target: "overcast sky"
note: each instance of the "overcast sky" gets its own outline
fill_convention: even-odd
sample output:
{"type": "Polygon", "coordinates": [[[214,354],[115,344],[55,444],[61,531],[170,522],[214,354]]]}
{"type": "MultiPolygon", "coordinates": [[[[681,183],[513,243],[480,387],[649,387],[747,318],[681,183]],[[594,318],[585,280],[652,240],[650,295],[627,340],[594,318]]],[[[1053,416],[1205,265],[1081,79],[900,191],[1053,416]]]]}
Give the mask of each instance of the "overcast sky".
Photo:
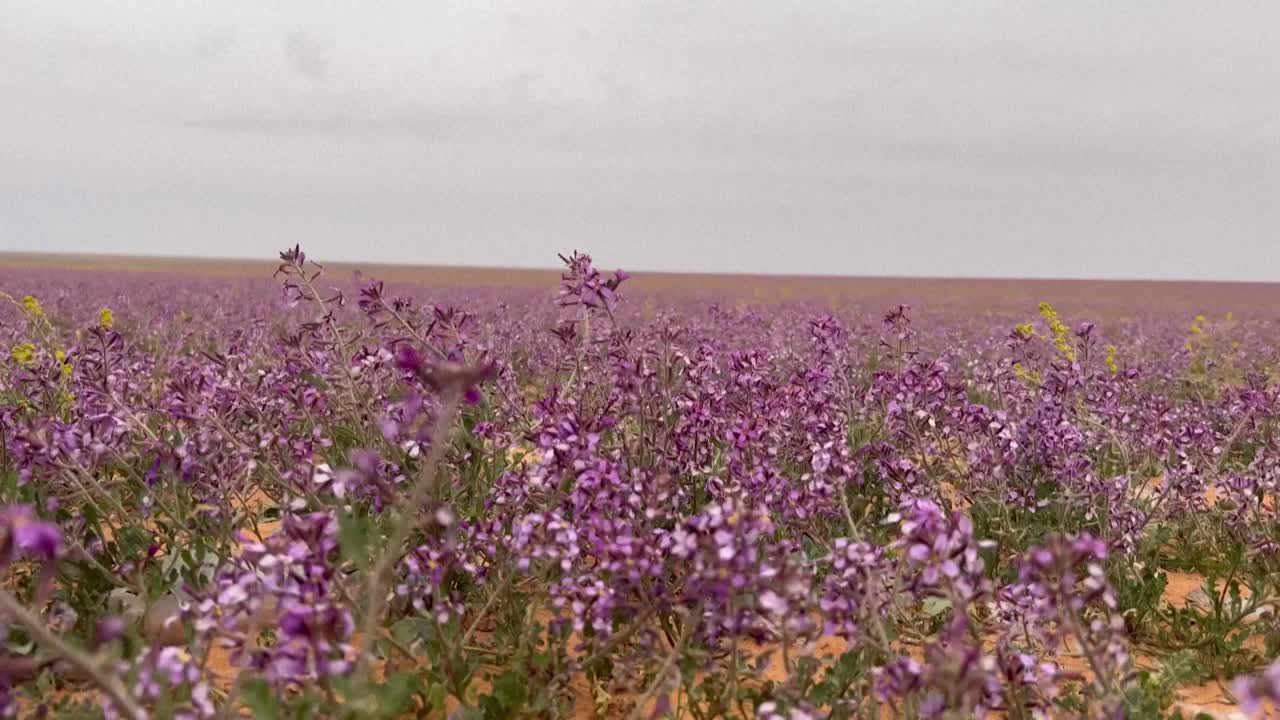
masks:
{"type": "Polygon", "coordinates": [[[1050,1],[1045,2],[697,0],[457,2],[65,2],[0,0],[0,249],[264,257],[297,242],[319,259],[518,266],[553,266],[558,251],[589,250],[602,266],[635,269],[850,274],[1280,279],[1280,2],[1050,1]]]}

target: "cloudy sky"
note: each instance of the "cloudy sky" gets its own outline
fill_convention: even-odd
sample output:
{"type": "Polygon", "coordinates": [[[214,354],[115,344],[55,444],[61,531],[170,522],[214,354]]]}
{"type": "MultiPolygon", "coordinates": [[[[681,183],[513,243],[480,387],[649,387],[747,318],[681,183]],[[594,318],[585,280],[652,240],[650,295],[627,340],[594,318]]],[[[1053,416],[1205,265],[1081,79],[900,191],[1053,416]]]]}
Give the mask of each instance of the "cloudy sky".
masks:
{"type": "Polygon", "coordinates": [[[298,242],[318,259],[549,267],[558,251],[587,249],[604,265],[643,269],[844,274],[1280,279],[1280,2],[1079,1],[635,0],[339,2],[0,2],[0,249],[261,257],[298,242]]]}

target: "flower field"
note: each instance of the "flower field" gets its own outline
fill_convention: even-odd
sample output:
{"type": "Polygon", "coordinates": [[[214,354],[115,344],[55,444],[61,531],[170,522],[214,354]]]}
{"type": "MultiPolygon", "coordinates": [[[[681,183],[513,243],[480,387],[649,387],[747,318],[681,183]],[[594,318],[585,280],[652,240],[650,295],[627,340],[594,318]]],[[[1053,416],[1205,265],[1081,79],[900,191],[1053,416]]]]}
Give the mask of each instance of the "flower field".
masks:
{"type": "Polygon", "coordinates": [[[283,253],[275,275],[229,278],[52,270],[0,271],[0,555],[2,559],[0,705],[6,717],[111,718],[782,718],[1129,718],[1270,716],[1280,695],[1280,529],[1275,506],[1280,483],[1280,323],[1264,308],[1182,308],[1147,302],[1090,317],[1045,303],[978,311],[803,299],[782,302],[634,291],[626,273],[599,272],[586,255],[566,256],[559,289],[416,287],[330,273],[296,248],[283,253]]]}

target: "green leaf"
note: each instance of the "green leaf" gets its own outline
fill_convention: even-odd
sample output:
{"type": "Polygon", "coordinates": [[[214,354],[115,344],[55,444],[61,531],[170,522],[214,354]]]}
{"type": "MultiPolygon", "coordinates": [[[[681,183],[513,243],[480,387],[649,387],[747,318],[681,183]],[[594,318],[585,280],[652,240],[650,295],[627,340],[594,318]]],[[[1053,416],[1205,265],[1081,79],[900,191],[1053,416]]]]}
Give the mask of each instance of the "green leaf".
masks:
{"type": "Polygon", "coordinates": [[[492,682],[491,694],[479,697],[479,704],[485,720],[508,720],[514,717],[517,711],[523,707],[527,699],[526,677],[522,674],[514,671],[508,671],[492,682]]]}
{"type": "Polygon", "coordinates": [[[949,599],[937,597],[931,597],[924,600],[923,605],[923,609],[927,616],[931,618],[935,618],[951,609],[952,605],[949,599]]]}
{"type": "Polygon", "coordinates": [[[85,503],[80,507],[82,515],[85,519],[86,527],[92,528],[96,528],[100,518],[96,508],[91,504],[85,503]]]}
{"type": "Polygon", "coordinates": [[[344,426],[336,426],[331,429],[331,433],[337,450],[344,451],[361,445],[361,437],[356,431],[344,426]]]}
{"type": "Polygon", "coordinates": [[[428,691],[427,698],[429,705],[429,709],[438,709],[443,710],[445,707],[447,696],[446,688],[441,684],[437,683],[433,683],[428,691]]]}
{"type": "Polygon", "coordinates": [[[251,709],[254,718],[258,720],[281,720],[281,705],[268,685],[264,680],[257,679],[245,682],[242,693],[245,704],[251,709]]]}
{"type": "Polygon", "coordinates": [[[301,379],[308,384],[318,389],[324,390],[328,388],[328,382],[322,377],[310,371],[303,371],[300,375],[301,379]]]}
{"type": "Polygon", "coordinates": [[[421,687],[420,679],[416,674],[409,672],[400,672],[389,677],[381,689],[381,700],[380,707],[386,718],[398,718],[403,716],[413,707],[413,697],[421,687]]]}
{"type": "Polygon", "coordinates": [[[350,513],[344,513],[339,520],[339,542],[343,557],[354,562],[360,570],[367,570],[369,563],[369,551],[372,532],[372,521],[366,516],[350,513]]]}
{"type": "Polygon", "coordinates": [[[6,648],[12,653],[16,655],[26,656],[30,655],[34,652],[36,645],[35,641],[29,638],[24,630],[17,628],[12,628],[9,632],[8,642],[6,644],[6,648]]]}

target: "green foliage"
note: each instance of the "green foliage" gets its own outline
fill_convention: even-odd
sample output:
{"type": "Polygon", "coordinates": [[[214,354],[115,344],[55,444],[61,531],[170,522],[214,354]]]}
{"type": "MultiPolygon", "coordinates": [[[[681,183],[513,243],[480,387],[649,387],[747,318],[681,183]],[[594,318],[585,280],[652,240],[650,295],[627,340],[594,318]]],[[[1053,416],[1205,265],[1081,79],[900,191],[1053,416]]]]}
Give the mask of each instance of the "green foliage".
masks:
{"type": "Polygon", "coordinates": [[[1154,673],[1143,670],[1138,673],[1135,682],[1130,684],[1126,689],[1124,701],[1125,717],[1134,720],[1159,720],[1166,717],[1169,710],[1177,698],[1177,688],[1197,678],[1196,662],[1194,653],[1184,652],[1172,655],[1165,659],[1159,671],[1154,673]]]}
{"type": "Polygon", "coordinates": [[[507,671],[493,680],[490,693],[480,696],[479,705],[484,720],[507,720],[514,718],[528,700],[527,678],[514,671],[507,671]]]}

